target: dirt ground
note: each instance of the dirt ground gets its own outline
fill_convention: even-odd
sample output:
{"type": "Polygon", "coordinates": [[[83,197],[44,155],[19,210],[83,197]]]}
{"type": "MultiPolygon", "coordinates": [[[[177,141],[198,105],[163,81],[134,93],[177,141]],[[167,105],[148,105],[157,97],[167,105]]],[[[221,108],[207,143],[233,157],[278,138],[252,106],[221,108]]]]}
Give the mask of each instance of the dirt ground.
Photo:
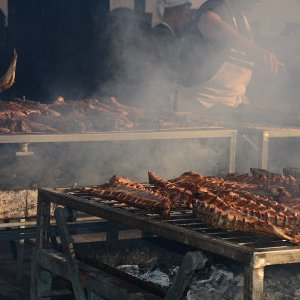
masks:
{"type": "Polygon", "coordinates": [[[24,249],[24,271],[23,278],[19,281],[17,281],[17,262],[12,253],[10,245],[8,241],[2,241],[0,248],[0,300],[26,300],[30,298],[30,261],[32,246],[25,244],[24,249]]]}

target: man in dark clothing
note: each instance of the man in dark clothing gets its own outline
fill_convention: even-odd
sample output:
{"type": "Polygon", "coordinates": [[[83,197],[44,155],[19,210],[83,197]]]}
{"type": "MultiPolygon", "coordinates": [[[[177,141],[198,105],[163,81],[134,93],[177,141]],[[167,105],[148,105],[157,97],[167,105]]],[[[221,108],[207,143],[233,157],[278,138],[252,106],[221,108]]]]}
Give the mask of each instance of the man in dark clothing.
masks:
{"type": "Polygon", "coordinates": [[[154,64],[155,68],[153,80],[149,83],[155,93],[156,91],[160,102],[164,104],[165,108],[173,108],[176,91],[180,69],[182,51],[184,42],[181,38],[181,34],[190,23],[191,19],[191,4],[189,0],[161,0],[158,5],[158,9],[161,15],[161,20],[152,30],[152,41],[154,57],[154,64]]]}
{"type": "Polygon", "coordinates": [[[195,108],[210,107],[220,104],[232,107],[236,107],[242,103],[246,103],[247,97],[245,96],[246,90],[251,79],[253,71],[256,66],[264,64],[270,72],[276,74],[281,63],[277,59],[275,54],[260,47],[253,41],[251,29],[245,13],[250,10],[258,1],[254,0],[208,0],[199,8],[192,22],[192,37],[195,42],[190,48],[191,50],[189,55],[192,59],[187,65],[187,76],[182,88],[178,91],[179,110],[195,110],[195,108]]]}

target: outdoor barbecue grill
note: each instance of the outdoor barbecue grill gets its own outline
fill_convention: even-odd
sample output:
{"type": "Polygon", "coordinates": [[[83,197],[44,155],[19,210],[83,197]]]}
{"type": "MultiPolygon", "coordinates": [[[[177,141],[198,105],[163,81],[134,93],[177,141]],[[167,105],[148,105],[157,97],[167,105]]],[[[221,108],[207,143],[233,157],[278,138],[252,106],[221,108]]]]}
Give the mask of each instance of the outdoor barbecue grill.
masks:
{"type": "MultiPolygon", "coordinates": [[[[237,131],[233,130],[220,128],[193,128],[151,131],[145,130],[135,131],[101,132],[95,132],[80,134],[27,134],[5,135],[0,135],[0,144],[21,144],[22,150],[16,154],[20,156],[32,155],[34,153],[29,150],[29,144],[50,143],[65,143],[88,142],[101,142],[134,141],[157,140],[165,141],[169,140],[192,139],[228,139],[229,150],[228,165],[228,172],[232,174],[235,170],[235,164],[237,131]]],[[[18,199],[15,196],[10,203],[10,207],[15,207],[15,210],[7,209],[7,211],[3,208],[1,209],[6,212],[2,214],[0,209],[0,220],[3,219],[31,217],[35,217],[36,201],[36,197],[24,202],[24,198],[23,196],[18,199]]],[[[15,189],[27,191],[35,187],[21,185],[23,186],[16,186],[15,189]]],[[[7,190],[3,191],[4,195],[3,197],[7,198],[7,190]]],[[[0,200],[1,200],[1,189],[0,191],[0,200]]],[[[59,186],[66,186],[62,184],[59,186]]]]}
{"type": "MultiPolygon", "coordinates": [[[[24,134],[0,135],[0,144],[5,145],[13,144],[21,146],[19,151],[15,154],[18,156],[25,156],[19,158],[18,164],[22,164],[26,156],[35,155],[30,149],[30,145],[34,144],[87,143],[95,142],[96,143],[107,142],[156,140],[165,141],[187,139],[219,139],[228,141],[228,170],[230,173],[235,171],[235,163],[236,147],[237,131],[220,127],[195,127],[193,128],[177,128],[165,130],[112,131],[102,132],[73,133],[65,134],[46,134],[36,133],[24,134]]],[[[9,235],[14,239],[21,239],[20,246],[20,251],[18,251],[18,277],[22,277],[23,251],[23,238],[27,229],[31,230],[35,223],[35,219],[28,229],[28,218],[36,218],[37,191],[36,187],[27,185],[16,180],[16,186],[10,187],[10,191],[2,182],[3,190],[0,189],[0,220],[17,223],[18,226],[11,226],[13,230],[9,230],[0,236],[0,239],[9,239],[9,235]]],[[[1,224],[4,229],[10,227],[8,223],[1,224]]],[[[61,186],[65,186],[61,182],[61,186]]]]}
{"type": "Polygon", "coordinates": [[[38,231],[36,249],[42,251],[48,247],[48,234],[50,214],[50,203],[60,205],[108,220],[125,225],[131,228],[137,228],[154,235],[174,241],[225,257],[236,261],[244,265],[244,277],[245,281],[244,290],[244,295],[245,299],[263,299],[264,268],[269,265],[300,263],[300,247],[292,244],[289,242],[276,237],[268,237],[230,231],[226,231],[214,228],[203,223],[193,215],[189,209],[177,209],[172,212],[168,220],[163,220],[157,215],[153,214],[149,214],[139,209],[130,207],[113,200],[105,200],[74,189],[58,190],[40,189],[38,199],[38,231]]]}

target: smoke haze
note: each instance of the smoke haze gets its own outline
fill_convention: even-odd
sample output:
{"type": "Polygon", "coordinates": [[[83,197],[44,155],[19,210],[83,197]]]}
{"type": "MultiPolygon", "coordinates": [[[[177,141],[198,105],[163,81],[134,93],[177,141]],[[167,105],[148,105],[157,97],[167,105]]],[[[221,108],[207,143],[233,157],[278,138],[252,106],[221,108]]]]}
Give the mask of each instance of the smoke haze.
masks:
{"type": "MultiPolygon", "coordinates": [[[[15,176],[29,179],[35,169],[42,186],[81,184],[98,184],[108,180],[114,174],[119,174],[140,181],[147,181],[147,170],[151,170],[166,178],[175,177],[186,171],[192,170],[205,175],[224,175],[228,170],[228,153],[229,143],[226,139],[202,140],[151,141],[84,143],[52,145],[32,145],[35,156],[29,163],[32,171],[15,176]]],[[[166,76],[166,66],[153,60],[152,46],[148,39],[148,30],[142,20],[129,9],[114,10],[107,22],[106,36],[97,42],[101,53],[110,54],[104,57],[98,56],[95,60],[95,68],[105,70],[107,76],[102,79],[92,96],[98,99],[114,96],[123,104],[164,110],[169,103],[161,103],[173,86],[166,76]],[[152,83],[156,83],[154,90],[152,83]]],[[[276,77],[272,77],[258,66],[247,93],[252,104],[274,109],[279,117],[278,111],[288,110],[298,117],[299,107],[298,98],[300,74],[299,40],[300,30],[299,2],[295,1],[272,1],[263,0],[260,8],[249,17],[257,43],[274,52],[285,65],[276,77]]],[[[299,167],[298,158],[299,142],[291,139],[271,141],[269,166],[271,171],[281,172],[282,168],[288,166],[299,167]]],[[[259,152],[243,140],[238,143],[237,164],[236,171],[240,173],[249,172],[249,167],[259,167],[259,152]]],[[[63,89],[57,91],[53,85],[53,98],[59,95],[63,96],[63,89]]],[[[282,117],[277,119],[279,127],[287,121],[282,117]]],[[[93,24],[99,24],[98,16],[95,12],[93,24]]],[[[81,98],[80,92],[74,86],[74,94],[81,98]]],[[[258,147],[258,142],[254,139],[252,140],[258,147]]],[[[29,183],[36,186],[36,181],[29,183]]]]}

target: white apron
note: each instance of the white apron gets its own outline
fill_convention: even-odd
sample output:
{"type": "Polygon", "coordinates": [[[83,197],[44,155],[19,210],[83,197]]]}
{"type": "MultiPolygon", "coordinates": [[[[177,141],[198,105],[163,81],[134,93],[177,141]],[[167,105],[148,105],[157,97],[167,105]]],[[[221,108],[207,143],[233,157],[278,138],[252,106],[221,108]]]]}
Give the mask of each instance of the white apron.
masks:
{"type": "Polygon", "coordinates": [[[177,104],[178,110],[194,110],[200,103],[206,107],[211,107],[217,104],[222,104],[235,107],[242,103],[245,103],[246,99],[245,93],[252,76],[252,70],[249,64],[249,68],[235,63],[231,61],[225,61],[217,73],[207,82],[200,85],[187,88],[182,87],[178,87],[177,96],[177,104]]]}

